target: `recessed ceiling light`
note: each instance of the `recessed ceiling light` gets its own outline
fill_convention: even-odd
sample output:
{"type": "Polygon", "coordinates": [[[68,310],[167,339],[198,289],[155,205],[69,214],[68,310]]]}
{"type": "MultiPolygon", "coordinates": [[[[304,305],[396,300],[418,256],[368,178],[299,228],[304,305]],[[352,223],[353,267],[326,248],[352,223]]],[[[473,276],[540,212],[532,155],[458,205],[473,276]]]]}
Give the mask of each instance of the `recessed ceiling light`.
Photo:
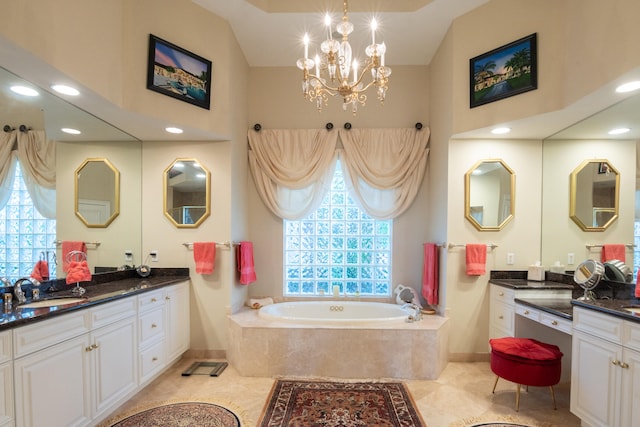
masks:
{"type": "Polygon", "coordinates": [[[62,128],[61,131],[70,134],[77,135],[81,134],[81,131],[77,130],[78,129],[68,128],[62,128]]]}
{"type": "Polygon", "coordinates": [[[608,132],[609,135],[618,135],[626,133],[630,131],[630,129],[628,128],[615,128],[617,129],[613,129],[608,132]]]}
{"type": "Polygon", "coordinates": [[[491,133],[494,134],[505,134],[510,132],[511,130],[511,128],[505,127],[499,127],[491,130],[491,133]]]}
{"type": "Polygon", "coordinates": [[[26,86],[16,85],[15,86],[11,86],[11,90],[16,93],[21,95],[33,97],[37,96],[40,94],[34,89],[26,86]]]}
{"type": "Polygon", "coordinates": [[[616,88],[616,92],[620,93],[624,93],[634,91],[640,89],[640,81],[630,81],[632,82],[625,83],[621,85],[616,88]]]}
{"type": "Polygon", "coordinates": [[[52,85],[51,88],[57,92],[66,95],[75,96],[79,95],[80,92],[76,89],[72,87],[65,85],[59,84],[55,84],[57,85],[52,85]]]}
{"type": "Polygon", "coordinates": [[[179,134],[183,133],[183,130],[179,128],[175,127],[167,127],[165,130],[170,133],[177,134],[179,134]]]}

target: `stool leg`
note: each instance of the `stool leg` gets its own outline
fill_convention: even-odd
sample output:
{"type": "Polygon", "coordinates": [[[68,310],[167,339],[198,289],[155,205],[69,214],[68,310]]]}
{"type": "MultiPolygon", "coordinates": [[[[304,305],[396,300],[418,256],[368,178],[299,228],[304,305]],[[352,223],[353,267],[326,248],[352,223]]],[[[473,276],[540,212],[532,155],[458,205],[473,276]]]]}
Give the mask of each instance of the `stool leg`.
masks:
{"type": "Polygon", "coordinates": [[[554,410],[557,410],[555,395],[554,391],[553,386],[549,386],[549,387],[551,394],[553,400],[554,410]]]}
{"type": "Polygon", "coordinates": [[[495,393],[495,388],[496,390],[497,383],[499,379],[499,376],[496,376],[496,380],[495,380],[492,392],[492,394],[495,393]]]}
{"type": "Polygon", "coordinates": [[[519,412],[519,408],[520,394],[520,389],[521,385],[519,384],[517,384],[516,397],[516,412],[519,412]]]}

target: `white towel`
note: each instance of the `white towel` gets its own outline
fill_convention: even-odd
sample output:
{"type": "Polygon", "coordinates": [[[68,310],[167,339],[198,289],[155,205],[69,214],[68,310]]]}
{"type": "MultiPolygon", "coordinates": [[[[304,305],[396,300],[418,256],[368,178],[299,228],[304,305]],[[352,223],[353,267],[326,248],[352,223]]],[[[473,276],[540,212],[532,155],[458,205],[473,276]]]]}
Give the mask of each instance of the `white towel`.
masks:
{"type": "Polygon", "coordinates": [[[252,298],[247,301],[246,305],[251,308],[255,309],[259,309],[263,306],[268,305],[275,303],[271,297],[266,297],[264,298],[252,298]]]}

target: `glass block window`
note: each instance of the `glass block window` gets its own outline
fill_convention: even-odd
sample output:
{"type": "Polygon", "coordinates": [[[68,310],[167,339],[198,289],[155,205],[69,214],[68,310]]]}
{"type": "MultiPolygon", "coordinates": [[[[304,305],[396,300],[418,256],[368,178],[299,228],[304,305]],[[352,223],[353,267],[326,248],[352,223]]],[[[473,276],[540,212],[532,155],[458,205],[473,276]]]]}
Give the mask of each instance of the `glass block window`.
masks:
{"type": "Polygon", "coordinates": [[[51,278],[55,277],[55,258],[56,220],[43,218],[35,208],[23,180],[19,162],[18,162],[12,194],[6,206],[0,210],[0,276],[9,279],[12,283],[19,278],[30,276],[36,262],[40,259],[48,260],[51,278]]]}
{"type": "Polygon", "coordinates": [[[338,162],[330,189],[318,210],[312,213],[306,218],[294,221],[284,220],[284,296],[313,296],[332,295],[334,286],[338,287],[341,295],[380,297],[387,297],[391,295],[392,220],[375,220],[362,211],[347,192],[340,163],[338,162]]]}

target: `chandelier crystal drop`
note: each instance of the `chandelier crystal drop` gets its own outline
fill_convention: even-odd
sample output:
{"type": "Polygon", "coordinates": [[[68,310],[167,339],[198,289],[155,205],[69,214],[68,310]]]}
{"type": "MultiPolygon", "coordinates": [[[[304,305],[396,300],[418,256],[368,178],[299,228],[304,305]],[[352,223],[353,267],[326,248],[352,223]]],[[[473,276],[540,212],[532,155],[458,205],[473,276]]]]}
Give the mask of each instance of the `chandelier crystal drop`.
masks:
{"type": "Polygon", "coordinates": [[[371,44],[366,47],[365,51],[367,59],[363,65],[359,64],[353,57],[353,51],[348,39],[349,34],[353,32],[354,27],[348,18],[348,9],[347,0],[343,1],[343,18],[336,26],[336,31],[343,36],[341,41],[333,39],[331,23],[331,18],[328,13],[325,17],[325,24],[327,28],[327,39],[322,42],[320,46],[321,55],[317,54],[314,59],[309,58],[309,38],[306,33],[303,38],[304,48],[304,57],[297,60],[297,67],[303,71],[302,89],[304,97],[315,104],[319,112],[328,104],[329,96],[340,95],[343,99],[343,108],[345,112],[350,106],[354,115],[357,111],[358,103],[364,107],[367,99],[366,90],[375,86],[377,97],[384,104],[391,69],[385,66],[386,44],[382,43],[376,43],[377,22],[374,18],[371,23],[371,44]]]}

